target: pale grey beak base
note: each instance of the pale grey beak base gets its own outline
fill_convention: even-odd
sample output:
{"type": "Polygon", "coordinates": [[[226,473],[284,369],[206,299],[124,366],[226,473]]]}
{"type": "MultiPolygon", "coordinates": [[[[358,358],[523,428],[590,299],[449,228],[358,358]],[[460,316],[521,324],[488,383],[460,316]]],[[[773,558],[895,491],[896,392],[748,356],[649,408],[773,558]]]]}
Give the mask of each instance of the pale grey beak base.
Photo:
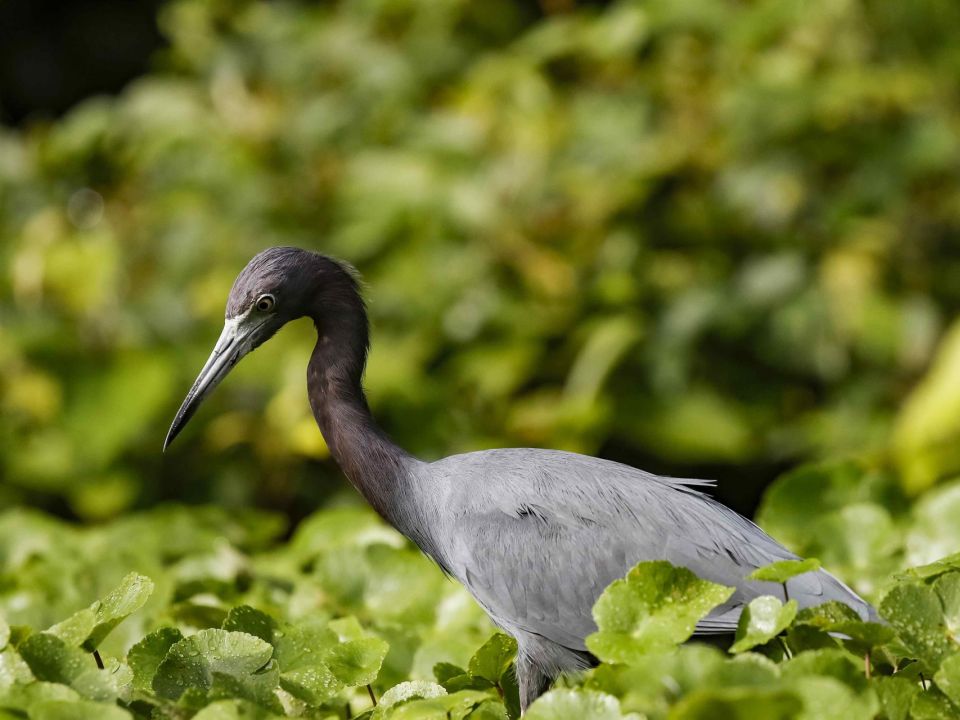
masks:
{"type": "Polygon", "coordinates": [[[165,439],[163,448],[165,451],[194,414],[202,402],[223,379],[250,348],[249,337],[249,328],[243,328],[238,317],[227,321],[214,349],[179,409],[165,439]]]}

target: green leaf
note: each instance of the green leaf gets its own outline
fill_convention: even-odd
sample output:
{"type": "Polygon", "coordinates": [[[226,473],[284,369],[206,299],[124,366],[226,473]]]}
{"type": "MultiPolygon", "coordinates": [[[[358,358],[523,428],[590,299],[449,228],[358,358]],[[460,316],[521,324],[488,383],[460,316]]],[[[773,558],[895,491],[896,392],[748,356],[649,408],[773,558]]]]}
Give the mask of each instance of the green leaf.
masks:
{"type": "Polygon", "coordinates": [[[942,621],[947,635],[955,650],[960,650],[960,572],[955,571],[942,575],[935,580],[933,587],[942,607],[942,621]]]}
{"type": "Polygon", "coordinates": [[[831,601],[821,605],[803,609],[798,612],[794,625],[816,627],[826,632],[837,633],[847,636],[849,640],[864,648],[871,648],[891,642],[895,636],[894,630],[889,626],[876,623],[862,621],[857,613],[848,606],[837,601],[831,601]]]}
{"type": "Polygon", "coordinates": [[[935,682],[941,691],[955,704],[960,708],[960,654],[954,654],[944,660],[934,677],[935,682]]]}
{"type": "Polygon", "coordinates": [[[434,683],[422,681],[409,681],[400,684],[386,691],[379,700],[379,707],[386,708],[417,698],[424,698],[428,699],[446,696],[447,692],[443,687],[434,683]]]}
{"type": "Polygon", "coordinates": [[[75,701],[51,700],[37,703],[31,707],[30,714],[31,720],[90,720],[94,717],[98,720],[132,720],[132,715],[125,710],[115,705],[79,700],[75,701]]]}
{"type": "Polygon", "coordinates": [[[749,580],[783,583],[796,576],[818,570],[821,566],[820,560],[814,558],[799,560],[788,560],[778,561],[762,567],[755,570],[747,576],[749,580]]]}
{"type": "Polygon", "coordinates": [[[904,583],[896,586],[883,597],[879,610],[881,615],[888,620],[911,655],[924,662],[932,672],[936,669],[944,657],[952,653],[955,647],[947,636],[943,618],[943,607],[935,590],[930,586],[913,583],[904,583]]]}
{"type": "Polygon", "coordinates": [[[283,713],[283,707],[275,693],[279,686],[279,671],[275,663],[271,663],[253,673],[239,675],[232,672],[228,673],[216,671],[212,673],[212,680],[207,695],[208,700],[231,699],[240,699],[250,701],[260,706],[278,713],[283,713]]]}
{"type": "Polygon", "coordinates": [[[85,649],[91,652],[98,647],[105,637],[121,622],[144,605],[154,589],[154,582],[149,578],[134,572],[129,574],[121,581],[120,585],[100,601],[95,603],[91,607],[96,613],[96,619],[97,623],[89,637],[83,645],[85,649]]]}
{"type": "Polygon", "coordinates": [[[146,636],[131,648],[127,657],[127,661],[133,673],[133,686],[144,692],[151,692],[153,688],[153,680],[158,668],[172,646],[182,640],[183,636],[179,629],[173,628],[160,628],[146,636]]]}
{"type": "Polygon", "coordinates": [[[76,612],[68,618],[48,628],[45,632],[58,637],[71,647],[79,647],[85,643],[92,633],[97,624],[97,614],[94,609],[88,607],[76,612]]]}
{"type": "Polygon", "coordinates": [[[259,638],[245,633],[224,631],[219,629],[205,629],[172,645],[158,668],[153,680],[153,688],[160,697],[176,701],[189,687],[207,691],[212,687],[215,673],[227,675],[241,682],[248,680],[269,662],[273,652],[272,646],[259,638]]]}
{"type": "Polygon", "coordinates": [[[837,648],[825,648],[800,653],[781,665],[783,679],[791,679],[811,677],[827,677],[845,684],[857,692],[865,690],[867,683],[862,664],[855,661],[850,654],[837,648]]]}
{"type": "Polygon", "coordinates": [[[120,585],[109,593],[101,600],[96,601],[87,608],[81,610],[65,620],[49,628],[47,632],[58,637],[71,646],[81,646],[89,652],[95,650],[116,626],[134,612],[142,607],[153,591],[154,585],[150,578],[136,573],[130,573],[121,581],[120,585]]]}
{"type": "Polygon", "coordinates": [[[907,720],[912,700],[920,691],[919,684],[914,680],[893,676],[882,676],[874,679],[871,684],[876,692],[887,720],[907,720]]]}
{"type": "Polygon", "coordinates": [[[249,606],[244,605],[230,609],[221,627],[223,630],[243,632],[260,638],[268,642],[272,642],[274,630],[278,624],[270,616],[249,606]]]}
{"type": "Polygon", "coordinates": [[[61,639],[47,633],[37,633],[27,638],[19,647],[20,654],[38,680],[69,685],[88,669],[93,666],[93,658],[77,648],[69,646],[61,639]]]}
{"type": "MultiPolygon", "coordinates": [[[[280,683],[287,692],[310,704],[318,704],[324,702],[346,687],[370,684],[376,679],[388,649],[387,643],[376,637],[363,637],[339,643],[337,634],[325,625],[315,621],[295,626],[284,626],[273,634],[277,661],[281,672],[280,683]]],[[[352,631],[348,635],[352,637],[357,634],[352,631]]]]}
{"type": "Polygon", "coordinates": [[[825,603],[799,610],[796,619],[796,625],[809,625],[823,629],[828,629],[837,623],[857,621],[861,618],[854,610],[844,603],[837,601],[830,601],[825,603]]]}
{"type": "Polygon", "coordinates": [[[899,576],[901,579],[912,578],[924,580],[932,579],[948,572],[960,570],[960,551],[925,565],[909,568],[899,576]]]}
{"type": "Polygon", "coordinates": [[[280,685],[295,697],[310,704],[319,704],[334,696],[344,688],[344,684],[334,675],[325,662],[331,648],[338,644],[337,634],[324,623],[315,621],[306,621],[296,625],[285,625],[274,633],[275,656],[281,673],[280,685]]]}
{"type": "Polygon", "coordinates": [[[273,713],[252,702],[239,699],[229,699],[225,700],[218,700],[207,705],[193,716],[193,720],[273,720],[282,716],[273,713]]]}
{"type": "Polygon", "coordinates": [[[468,671],[471,676],[483,678],[494,684],[498,684],[502,676],[510,666],[516,656],[517,650],[517,643],[513,638],[502,633],[497,633],[481,646],[469,661],[468,671]]]}
{"type": "Polygon", "coordinates": [[[740,653],[769,641],[785,630],[796,616],[798,605],[794,599],[784,605],[778,599],[771,596],[761,596],[754,599],[744,608],[739,620],[734,643],[730,648],[731,652],[740,653]]]}
{"type": "Polygon", "coordinates": [[[452,693],[462,690],[483,690],[493,687],[494,683],[480,676],[472,675],[466,670],[450,663],[438,663],[434,665],[433,671],[435,678],[447,691],[452,693]]]}
{"type": "Polygon", "coordinates": [[[29,667],[18,652],[12,647],[9,646],[0,651],[0,691],[13,685],[20,683],[26,683],[34,679],[34,677],[29,667]]]}
{"type": "Polygon", "coordinates": [[[536,700],[529,708],[524,717],[528,720],[570,720],[574,718],[581,720],[619,720],[624,717],[621,713],[619,703],[615,697],[594,691],[562,689],[556,689],[548,692],[536,700]]]}
{"type": "Polygon", "coordinates": [[[586,638],[587,648],[605,662],[630,662],[647,653],[660,652],[687,640],[692,634],[698,621],[733,594],[733,589],[702,580],[687,569],[675,567],[664,561],[640,562],[624,579],[615,581],[605,590],[592,609],[599,631],[586,638]]]}
{"type": "Polygon", "coordinates": [[[367,638],[359,640],[355,640],[339,644],[331,648],[325,660],[326,664],[334,676],[346,686],[358,686],[373,683],[376,679],[389,647],[386,642],[377,638],[367,638]]]}
{"type": "Polygon", "coordinates": [[[671,720],[781,720],[796,720],[802,716],[803,704],[799,697],[787,690],[775,688],[711,688],[696,690],[679,701],[670,713],[671,720]]]}
{"type": "Polygon", "coordinates": [[[914,695],[910,710],[910,720],[957,720],[957,710],[947,697],[936,689],[933,688],[924,692],[920,692],[914,695]]]}
{"type": "Polygon", "coordinates": [[[21,684],[15,684],[3,691],[0,704],[4,707],[15,710],[26,711],[41,703],[52,701],[79,702],[81,699],[78,693],[70,687],[62,684],[43,681],[38,681],[21,684]]]}
{"type": "Polygon", "coordinates": [[[859,693],[836,678],[819,675],[812,675],[792,678],[788,684],[791,690],[803,700],[805,714],[801,717],[819,720],[874,720],[879,707],[874,695],[868,692],[859,693]]]}
{"type": "Polygon", "coordinates": [[[749,686],[763,687],[776,684],[780,676],[780,666],[765,656],[755,653],[742,653],[721,663],[707,674],[707,680],[702,684],[720,687],[749,686]]]}
{"type": "Polygon", "coordinates": [[[442,662],[434,664],[433,673],[437,683],[443,685],[451,679],[467,675],[467,671],[460,667],[451,663],[442,662]]]}

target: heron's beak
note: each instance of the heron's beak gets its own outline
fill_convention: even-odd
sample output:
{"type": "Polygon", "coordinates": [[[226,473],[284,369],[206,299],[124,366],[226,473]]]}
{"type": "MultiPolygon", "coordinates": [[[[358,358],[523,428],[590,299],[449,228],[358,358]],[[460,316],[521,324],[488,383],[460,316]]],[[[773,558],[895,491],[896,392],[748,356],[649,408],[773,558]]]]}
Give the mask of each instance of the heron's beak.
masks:
{"type": "Polygon", "coordinates": [[[243,318],[228,319],[214,349],[187,395],[176,415],[174,420],[168,431],[164,444],[164,451],[168,447],[191,418],[203,401],[223,379],[244,355],[248,353],[256,344],[252,341],[260,326],[251,327],[243,318]]]}

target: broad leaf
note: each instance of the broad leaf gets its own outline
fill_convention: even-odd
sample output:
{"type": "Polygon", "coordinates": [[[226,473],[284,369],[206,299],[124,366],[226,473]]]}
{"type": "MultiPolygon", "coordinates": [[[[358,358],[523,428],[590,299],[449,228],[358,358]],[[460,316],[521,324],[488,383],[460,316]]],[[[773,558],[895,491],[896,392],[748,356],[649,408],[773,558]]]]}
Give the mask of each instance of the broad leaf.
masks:
{"type": "Polygon", "coordinates": [[[785,604],[771,596],[761,596],[752,600],[743,610],[739,619],[735,642],[730,648],[731,652],[738,653],[766,643],[784,631],[791,623],[796,616],[798,605],[796,601],[792,600],[785,604]]]}
{"type": "Polygon", "coordinates": [[[612,696],[597,692],[556,689],[548,692],[532,704],[525,715],[526,720],[570,720],[574,718],[581,720],[620,720],[625,717],[621,712],[619,702],[612,696]]]}
{"type": "Polygon", "coordinates": [[[121,581],[120,585],[109,593],[102,599],[79,611],[65,620],[51,627],[47,632],[58,637],[70,646],[81,646],[89,652],[95,650],[112,630],[132,613],[141,608],[153,592],[154,584],[150,578],[136,573],[130,573],[121,581]]]}
{"type": "Polygon", "coordinates": [[[947,635],[943,617],[943,607],[939,597],[932,587],[915,583],[904,583],[896,586],[883,597],[879,612],[889,621],[912,656],[925,662],[930,670],[935,670],[943,659],[957,648],[947,635]]]}
{"type": "Polygon", "coordinates": [[[955,704],[960,708],[960,654],[954,654],[944,660],[934,677],[935,682],[941,691],[955,704]]]}
{"type": "Polygon", "coordinates": [[[803,702],[797,695],[785,689],[773,688],[711,688],[698,690],[680,700],[670,714],[671,720],[786,720],[796,720],[802,716],[803,702]]]}
{"type": "Polygon", "coordinates": [[[20,645],[19,652],[37,680],[69,685],[88,669],[95,667],[93,658],[79,649],[68,645],[58,637],[45,633],[37,633],[29,637],[20,645]]]}
{"type": "Polygon", "coordinates": [[[907,720],[913,699],[920,691],[919,683],[910,679],[894,676],[876,677],[871,683],[878,696],[883,710],[888,720],[907,720]]]}
{"type": "Polygon", "coordinates": [[[332,647],[325,658],[325,662],[334,676],[346,686],[356,686],[369,684],[375,681],[388,649],[387,643],[380,639],[371,637],[339,644],[332,647]]]}
{"type": "Polygon", "coordinates": [[[132,720],[133,716],[127,711],[114,704],[99,703],[88,701],[74,701],[53,700],[37,703],[31,707],[30,714],[31,720],[91,720],[95,718],[99,720],[132,720]]]}
{"type": "Polygon", "coordinates": [[[615,581],[604,592],[594,606],[593,613],[599,631],[587,637],[587,647],[600,659],[609,662],[630,662],[647,653],[664,651],[686,640],[693,634],[697,622],[733,594],[733,589],[702,580],[685,568],[675,567],[664,561],[642,562],[631,570],[624,579],[615,581]]]}
{"type": "Polygon", "coordinates": [[[133,683],[136,688],[144,692],[150,692],[153,687],[153,680],[158,668],[172,646],[183,639],[182,633],[177,628],[161,628],[149,634],[130,649],[126,660],[133,672],[133,683]]]}
{"type": "Polygon", "coordinates": [[[240,682],[252,681],[251,677],[268,663],[273,653],[272,646],[259,638],[245,633],[224,631],[219,629],[206,629],[173,644],[158,668],[153,680],[153,688],[160,697],[176,700],[190,687],[206,691],[212,687],[215,673],[231,677],[240,682]]]}
{"type": "Polygon", "coordinates": [[[221,627],[223,630],[244,632],[262,639],[272,643],[274,630],[277,625],[276,621],[268,615],[249,606],[245,605],[231,608],[221,627]]]}
{"type": "Polygon", "coordinates": [[[513,638],[502,633],[498,633],[493,636],[482,646],[477,651],[470,660],[468,670],[471,676],[480,677],[492,683],[497,684],[516,656],[517,650],[517,643],[513,638]]]}

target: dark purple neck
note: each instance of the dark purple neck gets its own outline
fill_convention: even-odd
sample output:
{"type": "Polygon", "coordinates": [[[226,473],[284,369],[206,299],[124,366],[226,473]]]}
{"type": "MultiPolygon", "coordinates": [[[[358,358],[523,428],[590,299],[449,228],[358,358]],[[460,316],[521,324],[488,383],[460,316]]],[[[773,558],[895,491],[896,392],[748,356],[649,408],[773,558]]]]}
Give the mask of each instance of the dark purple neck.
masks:
{"type": "Polygon", "coordinates": [[[353,485],[382,517],[396,526],[398,522],[396,498],[402,492],[407,470],[413,459],[377,426],[369,410],[362,386],[368,343],[368,327],[366,313],[353,279],[341,270],[339,274],[327,275],[317,293],[310,316],[317,327],[318,338],[308,366],[307,379],[309,400],[316,421],[334,458],[353,485]]]}

